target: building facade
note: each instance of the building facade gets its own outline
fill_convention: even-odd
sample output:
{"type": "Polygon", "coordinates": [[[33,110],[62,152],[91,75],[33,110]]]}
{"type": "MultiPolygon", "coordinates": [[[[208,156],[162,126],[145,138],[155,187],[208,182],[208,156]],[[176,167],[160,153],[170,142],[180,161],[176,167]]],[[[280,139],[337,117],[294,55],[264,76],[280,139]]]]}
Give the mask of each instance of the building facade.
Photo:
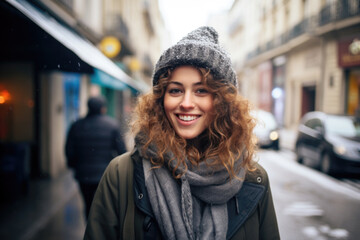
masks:
{"type": "Polygon", "coordinates": [[[274,113],[279,124],[285,127],[296,126],[300,118],[307,112],[316,110],[330,113],[355,115],[360,107],[359,94],[359,60],[360,56],[358,51],[360,27],[360,2],[355,0],[324,0],[320,1],[300,0],[247,1],[235,0],[226,23],[229,38],[226,47],[231,50],[241,87],[240,91],[253,102],[254,106],[274,113]]]}

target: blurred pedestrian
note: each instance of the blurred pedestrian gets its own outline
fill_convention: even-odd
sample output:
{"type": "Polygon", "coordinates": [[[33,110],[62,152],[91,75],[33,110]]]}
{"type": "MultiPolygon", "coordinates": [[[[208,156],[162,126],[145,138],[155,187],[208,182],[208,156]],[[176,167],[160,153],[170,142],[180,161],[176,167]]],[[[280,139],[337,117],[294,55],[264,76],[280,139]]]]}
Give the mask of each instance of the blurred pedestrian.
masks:
{"type": "Polygon", "coordinates": [[[156,65],[153,76],[153,88],[151,92],[141,97],[136,108],[136,116],[133,126],[135,137],[135,147],[132,151],[116,158],[112,161],[105,172],[95,196],[86,229],[84,239],[280,239],[267,173],[260,165],[253,161],[255,146],[252,133],[255,123],[249,112],[250,104],[238,94],[236,74],[232,68],[230,58],[219,45],[217,32],[212,27],[201,27],[190,33],[176,44],[163,53],[156,65]]]}
{"type": "Polygon", "coordinates": [[[86,210],[86,217],[88,216],[92,200],[99,182],[106,168],[111,160],[115,157],[127,151],[119,128],[119,125],[116,120],[106,115],[107,108],[106,105],[106,100],[101,96],[88,98],[88,112],[87,116],[76,121],[71,127],[68,134],[65,149],[68,165],[69,167],[74,169],[76,178],[79,184],[85,204],[86,210]]]}

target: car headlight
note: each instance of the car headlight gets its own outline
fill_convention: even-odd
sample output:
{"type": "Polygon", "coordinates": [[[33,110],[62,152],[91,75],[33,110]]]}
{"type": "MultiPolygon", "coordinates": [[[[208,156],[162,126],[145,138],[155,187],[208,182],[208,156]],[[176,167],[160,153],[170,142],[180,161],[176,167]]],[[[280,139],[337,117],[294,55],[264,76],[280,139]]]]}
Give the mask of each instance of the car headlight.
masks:
{"type": "Polygon", "coordinates": [[[333,147],[335,148],[334,149],[335,153],[340,154],[338,155],[342,155],[346,154],[347,150],[345,146],[343,145],[337,145],[333,147]]]}
{"type": "Polygon", "coordinates": [[[357,158],[359,157],[358,150],[356,148],[347,146],[341,144],[339,145],[334,145],[334,152],[339,155],[346,156],[352,158],[357,158]]]}
{"type": "Polygon", "coordinates": [[[279,133],[276,131],[272,131],[269,136],[269,138],[273,141],[277,140],[279,137],[279,133]]]}

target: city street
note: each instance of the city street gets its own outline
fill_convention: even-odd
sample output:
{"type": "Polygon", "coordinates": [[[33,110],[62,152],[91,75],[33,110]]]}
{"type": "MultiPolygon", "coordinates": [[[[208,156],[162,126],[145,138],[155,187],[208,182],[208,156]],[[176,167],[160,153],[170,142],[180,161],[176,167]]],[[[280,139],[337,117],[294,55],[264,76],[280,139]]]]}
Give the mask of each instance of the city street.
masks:
{"type": "MultiPolygon", "coordinates": [[[[258,145],[264,147],[257,152],[254,160],[260,163],[268,172],[281,239],[290,240],[360,240],[360,0],[295,0],[287,1],[207,0],[109,0],[95,1],[73,0],[0,0],[0,54],[0,240],[83,240],[92,196],[111,159],[135,147],[146,151],[140,153],[169,164],[179,160],[211,161],[214,154],[227,168],[237,167],[225,151],[240,152],[244,145],[251,149],[252,131],[258,145]]],[[[226,226],[215,221],[226,222],[226,209],[212,219],[199,216],[216,203],[222,203],[237,195],[233,184],[222,184],[222,168],[215,168],[212,175],[198,163],[188,169],[199,167],[199,179],[205,178],[203,204],[194,204],[193,212],[184,213],[184,203],[181,208],[173,204],[174,199],[187,203],[185,196],[199,196],[194,187],[167,185],[174,180],[167,175],[159,185],[172,188],[164,191],[164,196],[148,190],[151,198],[159,197],[159,206],[173,221],[164,221],[168,239],[181,234],[203,238],[204,234],[225,235],[226,226]],[[188,228],[193,217],[198,224],[188,228]],[[216,202],[210,197],[220,197],[216,202]]],[[[272,214],[259,227],[246,217],[245,224],[238,228],[237,219],[229,221],[229,230],[248,236],[259,229],[269,238],[279,233],[265,227],[275,222],[272,214]]],[[[274,209],[248,204],[239,197],[236,206],[240,217],[251,215],[240,211],[237,205],[241,204],[259,218],[274,209]]],[[[158,233],[147,215],[143,230],[154,236],[158,233]]],[[[147,198],[142,189],[134,201],[145,202],[143,212],[149,214],[147,198]]],[[[111,187],[107,199],[124,197],[111,187]]],[[[152,178],[146,178],[148,189],[158,184],[152,178]]],[[[136,214],[132,222],[142,224],[136,214]]],[[[177,163],[181,169],[187,161],[177,163]]],[[[240,196],[256,196],[252,192],[240,196]]],[[[189,177],[188,182],[198,184],[189,177]]],[[[98,217],[93,214],[89,221],[98,217]]]]}
{"type": "Polygon", "coordinates": [[[321,240],[330,239],[358,239],[360,232],[358,221],[358,217],[360,213],[360,188],[352,187],[345,181],[341,181],[299,164],[295,160],[295,155],[292,151],[284,150],[277,152],[267,150],[263,150],[258,153],[259,161],[268,172],[269,176],[282,239],[296,240],[311,239],[321,240]]]}
{"type": "MultiPolygon", "coordinates": [[[[257,155],[260,163],[268,172],[282,240],[302,240],[307,239],[322,240],[343,239],[350,240],[357,239],[360,233],[358,226],[358,217],[360,214],[360,187],[359,180],[339,180],[325,175],[317,171],[301,165],[295,162],[295,154],[287,148],[277,152],[269,150],[260,150],[257,155]],[[348,182],[352,182],[350,186],[348,182]]],[[[85,227],[85,222],[82,214],[83,208],[82,200],[77,187],[74,193],[68,202],[45,224],[41,230],[28,239],[37,240],[81,240],[85,227]]]]}

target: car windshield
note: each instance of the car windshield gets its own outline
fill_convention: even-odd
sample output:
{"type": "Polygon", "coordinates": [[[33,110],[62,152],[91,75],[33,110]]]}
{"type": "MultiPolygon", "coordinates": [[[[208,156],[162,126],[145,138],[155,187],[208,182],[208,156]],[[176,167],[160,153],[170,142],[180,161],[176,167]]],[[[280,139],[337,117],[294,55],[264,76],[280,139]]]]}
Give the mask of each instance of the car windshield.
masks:
{"type": "Polygon", "coordinates": [[[345,116],[328,116],[325,122],[325,127],[328,132],[328,133],[333,134],[339,135],[347,137],[353,137],[360,136],[360,126],[357,124],[355,122],[352,118],[345,116]]]}

